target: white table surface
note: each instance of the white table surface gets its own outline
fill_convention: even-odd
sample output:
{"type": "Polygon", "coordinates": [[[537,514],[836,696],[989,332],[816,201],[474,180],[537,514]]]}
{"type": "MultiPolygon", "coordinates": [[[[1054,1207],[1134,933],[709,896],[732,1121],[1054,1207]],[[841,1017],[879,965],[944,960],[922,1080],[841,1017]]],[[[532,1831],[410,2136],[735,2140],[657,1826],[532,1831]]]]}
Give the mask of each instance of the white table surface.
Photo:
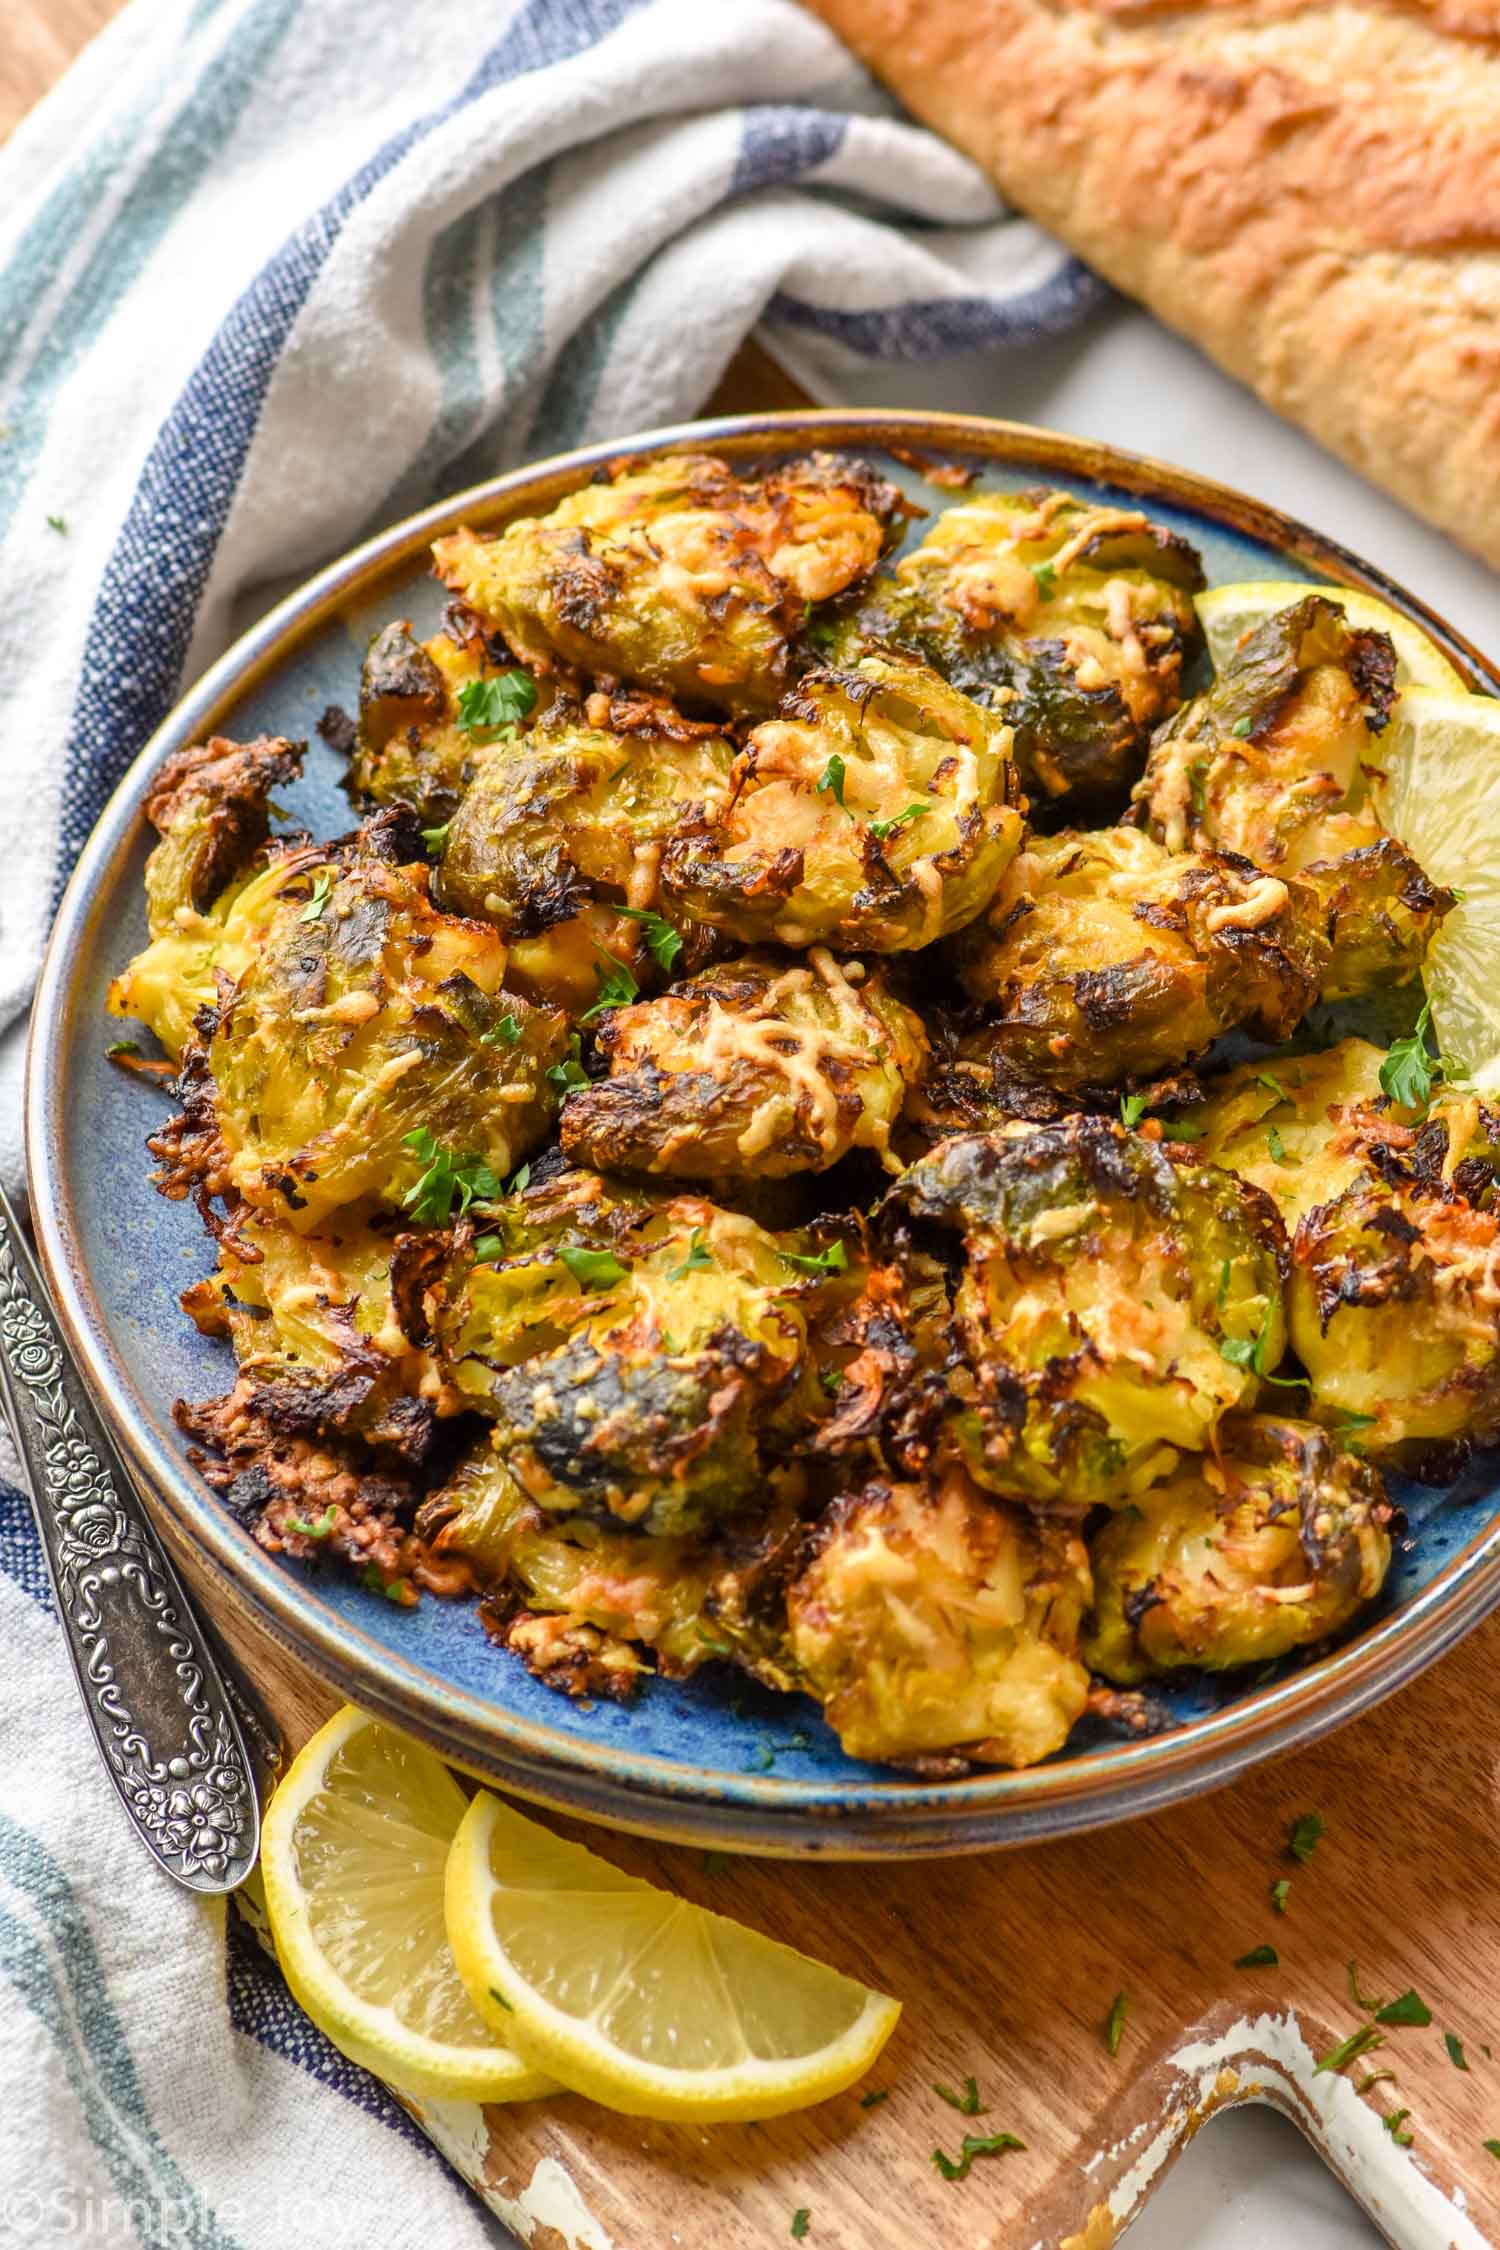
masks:
{"type": "MultiPolygon", "coordinates": [[[[1121,305],[1059,343],[1026,353],[965,356],[924,366],[905,363],[831,380],[780,332],[767,339],[787,367],[828,403],[939,408],[994,414],[1113,442],[1212,475],[1279,507],[1365,556],[1428,602],[1488,654],[1500,654],[1500,577],[1333,459],[1143,312],[1121,305]]],[[[1190,2147],[1130,2234],[1132,2250],[1255,2250],[1287,2243],[1299,2250],[1373,2250],[1381,2238],[1293,2127],[1270,2112],[1254,2107],[1218,2118],[1190,2147]]]]}

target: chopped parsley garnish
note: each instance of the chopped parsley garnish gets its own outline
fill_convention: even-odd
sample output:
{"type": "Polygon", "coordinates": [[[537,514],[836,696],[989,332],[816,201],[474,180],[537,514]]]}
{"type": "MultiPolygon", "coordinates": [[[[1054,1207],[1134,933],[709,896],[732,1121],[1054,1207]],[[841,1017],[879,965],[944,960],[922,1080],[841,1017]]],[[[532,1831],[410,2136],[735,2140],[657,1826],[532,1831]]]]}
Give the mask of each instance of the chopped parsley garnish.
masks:
{"type": "Polygon", "coordinates": [[[873,2090],[863,2095],[860,2099],[860,2107],[867,2110],[878,2106],[889,2098],[888,2090],[873,2090]]]}
{"type": "Polygon", "coordinates": [[[62,515],[49,513],[46,518],[48,526],[60,535],[68,536],[69,528],[67,520],[62,515]]]}
{"type": "Polygon", "coordinates": [[[323,869],[315,879],[310,898],[299,918],[300,923],[312,923],[322,918],[330,899],[334,884],[334,875],[329,869],[323,869]]]}
{"type": "Polygon", "coordinates": [[[446,847],[451,826],[451,821],[434,827],[421,830],[422,841],[429,854],[434,857],[441,856],[446,847]]]}
{"type": "Polygon", "coordinates": [[[778,1252],[784,1263],[809,1273],[844,1271],[848,1267],[848,1255],[844,1243],[840,1240],[818,1255],[805,1255],[782,1250],[778,1252]]]}
{"type": "Polygon", "coordinates": [[[1364,2025],[1341,2041],[1316,2063],[1315,2074],[1326,2072],[1341,2072],[1352,2060],[1369,2051],[1384,2044],[1384,2035],[1371,2025],[1364,2025]]]}
{"type": "Polygon", "coordinates": [[[791,2238],[799,2240],[805,2238],[809,2230],[810,2220],[810,2210],[806,2207],[799,2207],[793,2214],[790,2229],[791,2238]]]}
{"type": "Polygon", "coordinates": [[[413,1151],[426,1167],[403,1198],[403,1205],[419,1223],[444,1224],[450,1219],[456,1202],[460,1216],[476,1201],[488,1201],[502,1193],[502,1183],[487,1161],[475,1151],[457,1155],[438,1144],[428,1127],[420,1127],[403,1137],[403,1146],[413,1151]]]}
{"type": "Polygon", "coordinates": [[[660,914],[648,909],[622,907],[617,910],[622,917],[635,921],[641,926],[644,942],[652,957],[663,970],[671,972],[683,950],[683,940],[676,928],[660,914]]]}
{"type": "Polygon", "coordinates": [[[122,1039],[111,1042],[106,1048],[106,1057],[139,1056],[142,1051],[138,1042],[132,1039],[122,1039]]]}
{"type": "Polygon", "coordinates": [[[627,1004],[638,996],[639,986],[629,966],[606,952],[595,965],[598,992],[595,1002],[578,1020],[587,1024],[610,1008],[627,1004]]]}
{"type": "Polygon", "coordinates": [[[1233,1966],[1240,1969],[1279,1966],[1279,1956],[1275,1948],[1268,1944],[1261,1944],[1234,1960],[1233,1966]]]}
{"type": "Polygon", "coordinates": [[[524,1192],[530,1183],[531,1169],[529,1161],[519,1166],[506,1185],[505,1192],[509,1195],[518,1195],[524,1192]]]}
{"type": "Polygon", "coordinates": [[[1269,1072],[1257,1073],[1256,1083],[1264,1087],[1276,1096],[1277,1102],[1295,1106],[1290,1096],[1277,1078],[1269,1072]]]}
{"type": "Polygon", "coordinates": [[[964,2078],[962,2094],[939,2082],[933,2082],[933,2090],[941,2100],[962,2114],[971,2116],[979,2114],[983,2108],[976,2079],[970,2074],[964,2078]]]}
{"type": "Polygon", "coordinates": [[[1055,566],[1049,561],[1029,566],[1036,581],[1039,594],[1043,600],[1050,599],[1055,591],[1056,581],[1055,566]]]}
{"type": "Polygon", "coordinates": [[[586,1073],[582,1066],[580,1040],[576,1031],[570,1035],[569,1053],[565,1059],[549,1067],[545,1074],[549,1082],[563,1092],[587,1085],[589,1081],[586,1073]]]}
{"type": "Polygon", "coordinates": [[[1274,1911],[1283,1915],[1287,1914],[1290,1880],[1282,1877],[1271,1885],[1270,1893],[1274,1911]]]}
{"type": "Polygon", "coordinates": [[[1363,2097],[1378,2084],[1385,2082],[1397,2083],[1396,2074],[1393,2070],[1387,2068],[1369,2072],[1357,2083],[1356,2092],[1363,2097]]]}
{"type": "Polygon", "coordinates": [[[468,682],[459,690],[457,723],[461,730],[480,739],[492,738],[496,730],[514,726],[532,710],[537,700],[537,690],[529,674],[519,669],[511,669],[495,677],[468,682]]]}
{"type": "Polygon", "coordinates": [[[1234,722],[1230,730],[1233,735],[1241,739],[1246,738],[1252,733],[1253,721],[1249,715],[1243,715],[1234,722]]]}
{"type": "Polygon", "coordinates": [[[398,1606],[416,1606],[419,1598],[415,1588],[409,1579],[399,1577],[387,1582],[377,1564],[371,1563],[361,1574],[361,1582],[368,1590],[377,1592],[398,1606]]]}
{"type": "Polygon", "coordinates": [[[808,621],[805,625],[805,636],[812,645],[826,653],[832,648],[836,637],[836,629],[833,623],[826,621],[808,621]]]}
{"type": "Polygon", "coordinates": [[[702,1864],[704,1872],[713,1875],[720,1875],[728,1871],[732,1863],[730,1854],[719,1850],[705,1850],[702,1856],[702,1864]]]}
{"type": "Polygon", "coordinates": [[[755,1747],[746,1763],[746,1770],[752,1772],[769,1772],[775,1764],[775,1748],[769,1741],[762,1740],[755,1747]]]}
{"type": "Polygon", "coordinates": [[[1104,2042],[1111,2056],[1118,2055],[1127,2017],[1128,1999],[1127,1993],[1123,1989],[1116,1994],[1111,2006],[1103,2030],[1104,2042]]]}
{"type": "Polygon", "coordinates": [[[1350,1995],[1355,2006],[1372,2014],[1384,2004],[1379,1998],[1370,1996],[1363,1992],[1361,1988],[1357,1962],[1351,1959],[1347,1965],[1347,1978],[1350,1995]]]}
{"type": "Polygon", "coordinates": [[[714,1263],[713,1255],[703,1240],[701,1229],[694,1227],[691,1232],[687,1254],[683,1261],[669,1272],[668,1279],[672,1281],[682,1280],[691,1273],[712,1267],[714,1263]]]}
{"type": "Polygon", "coordinates": [[[1492,2138],[1486,2138],[1481,2144],[1485,2150],[1497,2159],[1500,2159],[1500,2139],[1492,2138]]]}
{"type": "Polygon", "coordinates": [[[846,777],[846,763],[839,754],[833,753],[828,759],[822,774],[816,785],[817,792],[830,794],[839,807],[850,819],[854,818],[845,803],[844,792],[846,777]]]}
{"type": "Polygon", "coordinates": [[[1336,1407],[1331,1409],[1337,1418],[1337,1426],[1339,1433],[1352,1432],[1376,1426],[1378,1420],[1378,1416],[1336,1407]]]}
{"type": "Polygon", "coordinates": [[[1273,1160],[1278,1163],[1284,1163],[1288,1161],[1284,1142],[1278,1128],[1273,1124],[1269,1124],[1265,1127],[1268,1150],[1273,1160]]]}
{"type": "Polygon", "coordinates": [[[1126,1127],[1132,1129],[1140,1123],[1148,1108],[1148,1097],[1140,1093],[1122,1095],[1120,1102],[1120,1121],[1126,1127]]]}
{"type": "Polygon", "coordinates": [[[940,2148],[932,2151],[932,2163],[944,2181],[957,2182],[967,2178],[975,2157],[1001,2154],[1024,2149],[1026,2144],[1010,2133],[1002,2131],[988,2136],[964,2135],[959,2159],[951,2159],[940,2148]]]}
{"type": "Polygon", "coordinates": [[[900,813],[888,819],[873,821],[868,824],[871,832],[879,841],[885,841],[903,826],[926,817],[931,809],[927,804],[912,802],[900,813]]]}
{"type": "Polygon", "coordinates": [[[1198,758],[1188,769],[1188,777],[1190,796],[1195,815],[1201,823],[1206,813],[1206,792],[1207,760],[1198,758]]]}
{"type": "Polygon", "coordinates": [[[1469,2068],[1462,2042],[1453,2032],[1445,2032],[1444,2037],[1445,2047],[1450,2061],[1454,2067],[1467,2073],[1469,2068]]]}
{"type": "Polygon", "coordinates": [[[1404,2107],[1384,2116],[1382,2120],[1384,2128],[1396,2144],[1403,2147],[1411,2147],[1413,2140],[1413,2133],[1405,2127],[1405,2121],[1411,2114],[1410,2108],[1404,2107]]]}
{"type": "Polygon", "coordinates": [[[1380,1088],[1390,1099],[1425,1116],[1438,1080],[1458,1083],[1462,1075],[1460,1068],[1441,1056],[1430,1053],[1426,1040],[1431,1023],[1431,1003],[1425,1001],[1411,1034],[1392,1043],[1379,1069],[1380,1088]]]}
{"type": "Polygon", "coordinates": [[[512,1013],[507,1013],[495,1026],[480,1035],[479,1043],[488,1046],[503,1044],[514,1046],[520,1043],[522,1036],[520,1024],[512,1013]]]}
{"type": "Polygon", "coordinates": [[[582,1287],[609,1287],[627,1277],[628,1268],[607,1251],[596,1251],[570,1245],[559,1246],[558,1257],[582,1287]]]}
{"type": "Polygon", "coordinates": [[[308,1539],[320,1541],[329,1537],[337,1522],[339,1509],[331,1503],[320,1518],[313,1522],[296,1515],[288,1515],[283,1520],[283,1528],[308,1539]]]}
{"type": "Polygon", "coordinates": [[[1307,1864],[1326,1831],[1326,1825],[1320,1813],[1313,1812],[1297,1817],[1290,1826],[1287,1847],[1292,1857],[1302,1864],[1307,1864]]]}
{"type": "Polygon", "coordinates": [[[1406,2027],[1426,2027],[1432,2023],[1432,2013],[1413,1988],[1408,1990],[1378,2010],[1375,2020],[1380,2025],[1406,2027]]]}
{"type": "Polygon", "coordinates": [[[495,1234],[487,1234],[476,1239],[473,1246],[472,1254],[475,1261],[481,1263],[498,1261],[504,1255],[505,1245],[503,1238],[495,1234]]]}

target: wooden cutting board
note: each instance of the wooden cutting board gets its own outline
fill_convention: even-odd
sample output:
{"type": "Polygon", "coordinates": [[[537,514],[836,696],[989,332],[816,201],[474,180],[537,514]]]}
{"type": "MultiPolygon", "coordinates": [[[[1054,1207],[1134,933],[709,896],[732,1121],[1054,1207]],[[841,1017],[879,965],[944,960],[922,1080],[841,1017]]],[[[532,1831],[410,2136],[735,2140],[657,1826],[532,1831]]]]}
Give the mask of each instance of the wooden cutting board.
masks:
{"type": "MultiPolygon", "coordinates": [[[[1105,2250],[1205,2119],[1236,2102],[1269,2101],[1301,2126],[1398,2250],[1500,2245],[1500,2107],[1500,1948],[1492,1877],[1498,1758],[1487,1689],[1500,1657],[1499,1618],[1415,1686],[1322,1746],[1279,1762],[1213,1797],[1149,1821],[1022,1853],[903,1866],[737,1863],[713,1872],[700,1854],[588,1832],[607,1856],[895,1991],[906,2012],[868,2087],[790,2119],[742,2128],[680,2129],[611,2116],[572,2096],[506,2110],[434,2104],[412,2112],[492,2210],[536,2250],[741,2250],[789,2240],[795,2213],[806,2209],[808,2250],[924,2250],[939,2243],[981,2250],[1105,2250]],[[1397,2029],[1343,2075],[1315,2071],[1316,2059],[1364,2020],[1347,1987],[1352,1955],[1365,1992],[1387,1998],[1414,1986],[1433,2013],[1430,2027],[1397,2029]],[[976,2159],[966,2180],[945,2183],[930,2160],[935,2147],[956,2156],[965,2132],[1015,2134],[1024,2150],[976,2159]],[[1290,1821],[1317,1810],[1327,1831],[1305,1867],[1285,1850],[1290,1821]],[[932,2091],[976,2078],[983,2111],[961,2117],[932,2091]],[[1103,2026],[1120,1991],[1127,2007],[1117,2054],[1108,2052],[1103,2026]],[[1270,1943],[1276,1968],[1235,1969],[1236,1957],[1270,1943]],[[1407,2109],[1408,2152],[1380,2120],[1407,2109]],[[1274,1911],[1270,1886],[1288,1877],[1287,1913],[1274,1911]],[[1460,2039],[1467,2071],[1448,2058],[1444,2031],[1460,2039]],[[1356,2086],[1381,2067],[1395,2071],[1361,2098],[1356,2086]]],[[[0,135],[8,130],[120,0],[10,0],[0,61],[0,135]]],[[[296,1750],[336,1700],[180,1553],[188,1577],[296,1750]]],[[[745,411],[807,403],[779,368],[753,347],[737,358],[708,411],[745,411]]]]}
{"type": "MultiPolygon", "coordinates": [[[[808,2210],[808,2250],[1103,2250],[1149,2197],[1182,2147],[1218,2109],[1266,2101],[1299,2125],[1397,2250],[1500,2248],[1500,2105],[1500,1992],[1493,1864],[1500,1805],[1500,1737],[1488,1707],[1500,1655],[1499,1616],[1410,1688],[1316,1748],[1274,1762],[1219,1793],[1152,1819],[1025,1851],[905,1865],[732,1861],[555,1821],[621,1865],[786,1940],[900,1996],[903,2020],[867,2084],[801,2115],[748,2127],[682,2128],[609,2115],[575,2096],[506,2108],[406,2105],[494,2212],[534,2250],[753,2250],[788,2239],[795,2212],[808,2210]],[[1349,1990],[1352,1958],[1362,1993],[1385,2001],[1415,1989],[1432,2024],[1395,2028],[1340,2075],[1315,2064],[1368,2018],[1349,1990]],[[1017,2135],[1023,2151],[975,2158],[967,2180],[943,2181],[931,2152],[958,2156],[964,2133],[1017,2135]],[[1316,1811],[1325,1831],[1305,1864],[1288,1851],[1291,1822],[1316,1811]],[[973,2075],[984,2109],[964,2117],[933,2092],[973,2075]],[[1118,2052],[1110,2054],[1104,2029],[1117,1993],[1127,1995],[1118,2052]],[[1270,1944],[1278,1965],[1237,1969],[1239,1957],[1270,1944]],[[1408,2150],[1382,2122],[1404,2110],[1408,2150]],[[1288,1880],[1284,1913],[1271,1892],[1288,1880]]],[[[334,1707],[335,1698],[182,1557],[189,1575],[295,1749],[334,1707]]]]}

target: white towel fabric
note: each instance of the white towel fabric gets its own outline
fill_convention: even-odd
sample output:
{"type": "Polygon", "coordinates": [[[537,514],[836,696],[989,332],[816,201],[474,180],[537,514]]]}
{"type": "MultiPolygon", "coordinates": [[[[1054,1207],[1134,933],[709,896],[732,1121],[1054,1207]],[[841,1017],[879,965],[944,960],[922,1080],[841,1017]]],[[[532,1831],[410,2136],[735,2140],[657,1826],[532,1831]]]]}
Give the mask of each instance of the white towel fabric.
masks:
{"type": "MultiPolygon", "coordinates": [[[[19,1062],[26,1009],[56,893],[110,789],[180,690],[277,589],[418,504],[526,457],[692,415],[748,332],[763,322],[796,364],[856,395],[859,365],[987,346],[1004,353],[1068,328],[1103,296],[1098,282],[1034,228],[1006,214],[974,167],[899,117],[828,33],[788,0],[499,0],[435,10],[400,0],[135,0],[16,134],[0,161],[0,819],[8,863],[0,903],[0,1171],[17,1179],[19,1062]]],[[[388,2250],[495,2241],[499,2230],[381,2092],[314,2033],[247,1938],[171,1889],[137,1850],[92,1759],[21,1499],[0,1490],[0,2101],[0,2244],[135,2243],[209,2250],[331,2250],[375,2237],[388,2250]]]]}

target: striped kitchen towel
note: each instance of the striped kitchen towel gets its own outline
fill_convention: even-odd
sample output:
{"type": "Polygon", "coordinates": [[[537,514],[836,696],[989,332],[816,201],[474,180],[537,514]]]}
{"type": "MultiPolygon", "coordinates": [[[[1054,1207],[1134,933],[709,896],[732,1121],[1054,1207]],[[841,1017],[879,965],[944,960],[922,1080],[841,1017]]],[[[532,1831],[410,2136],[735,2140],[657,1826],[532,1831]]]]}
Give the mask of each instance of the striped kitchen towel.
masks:
{"type": "MultiPolygon", "coordinates": [[[[0,1173],[17,1179],[20,1042],[48,919],[71,862],[111,788],[180,690],[278,590],[401,513],[528,456],[689,416],[757,325],[824,395],[857,398],[862,365],[987,346],[1009,352],[1074,325],[1103,295],[1093,278],[1027,223],[1007,215],[974,167],[899,116],[825,30],[788,0],[488,0],[436,8],[401,0],[134,0],[0,154],[0,815],[8,861],[0,902],[0,1173]]],[[[94,1768],[22,1503],[0,1488],[0,2105],[0,2242],[47,2247],[69,2240],[214,2250],[332,2250],[376,2237],[387,2250],[465,2250],[498,2232],[383,2093],[311,2031],[255,1948],[152,1874],[94,1768]]]]}

